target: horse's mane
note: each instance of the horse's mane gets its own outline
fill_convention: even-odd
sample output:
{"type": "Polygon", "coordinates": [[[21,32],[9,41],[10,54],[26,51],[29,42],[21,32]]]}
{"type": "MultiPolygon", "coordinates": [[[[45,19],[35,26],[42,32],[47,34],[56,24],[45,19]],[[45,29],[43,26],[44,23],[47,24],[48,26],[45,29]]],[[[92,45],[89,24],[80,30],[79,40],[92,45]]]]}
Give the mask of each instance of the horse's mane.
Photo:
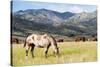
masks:
{"type": "Polygon", "coordinates": [[[49,35],[53,40],[54,45],[57,47],[57,43],[55,39],[52,35],[49,35]]]}

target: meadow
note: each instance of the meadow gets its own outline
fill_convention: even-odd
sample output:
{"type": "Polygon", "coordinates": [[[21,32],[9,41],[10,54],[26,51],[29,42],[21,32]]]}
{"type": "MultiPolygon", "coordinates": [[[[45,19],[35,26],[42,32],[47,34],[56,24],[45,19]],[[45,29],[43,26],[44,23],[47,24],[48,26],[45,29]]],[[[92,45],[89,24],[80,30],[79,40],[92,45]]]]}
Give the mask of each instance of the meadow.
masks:
{"type": "Polygon", "coordinates": [[[28,59],[25,58],[25,48],[23,48],[23,44],[12,44],[12,58],[11,56],[12,61],[12,65],[15,66],[31,65],[35,65],[46,64],[58,64],[69,63],[73,63],[88,62],[93,62],[97,61],[97,42],[61,42],[63,43],[58,43],[59,51],[60,54],[59,57],[55,57],[53,54],[52,49],[50,46],[48,53],[48,57],[46,59],[44,56],[44,50],[43,48],[39,48],[35,47],[34,52],[35,57],[33,58],[32,59],[31,55],[29,51],[28,59]]]}

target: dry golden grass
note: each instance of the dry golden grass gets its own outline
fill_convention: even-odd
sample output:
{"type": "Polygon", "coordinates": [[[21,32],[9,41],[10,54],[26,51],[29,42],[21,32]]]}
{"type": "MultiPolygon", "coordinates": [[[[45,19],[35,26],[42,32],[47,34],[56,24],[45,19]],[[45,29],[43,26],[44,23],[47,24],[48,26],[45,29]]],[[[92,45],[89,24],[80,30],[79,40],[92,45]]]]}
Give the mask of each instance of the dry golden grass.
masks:
{"type": "Polygon", "coordinates": [[[62,42],[64,43],[59,43],[58,46],[59,46],[60,56],[58,57],[54,57],[52,52],[52,48],[51,47],[48,52],[48,56],[47,60],[44,56],[44,49],[42,48],[35,48],[34,53],[35,57],[33,59],[31,56],[30,51],[29,54],[28,59],[25,59],[25,48],[22,47],[24,46],[22,46],[23,44],[17,44],[15,45],[14,43],[12,50],[13,50],[12,53],[13,57],[12,58],[13,62],[12,60],[14,66],[25,65],[30,65],[45,64],[56,64],[61,63],[59,64],[64,63],[71,63],[75,62],[73,63],[80,62],[93,62],[97,60],[97,47],[96,49],[97,45],[97,42],[62,42]]]}

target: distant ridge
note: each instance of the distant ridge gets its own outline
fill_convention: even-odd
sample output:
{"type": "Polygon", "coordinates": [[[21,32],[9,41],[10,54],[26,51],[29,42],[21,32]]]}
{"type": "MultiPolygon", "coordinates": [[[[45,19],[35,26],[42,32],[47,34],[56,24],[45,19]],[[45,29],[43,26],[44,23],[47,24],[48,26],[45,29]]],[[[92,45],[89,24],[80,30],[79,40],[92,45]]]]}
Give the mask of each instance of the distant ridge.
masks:
{"type": "Polygon", "coordinates": [[[20,33],[18,34],[23,33],[27,33],[42,32],[46,32],[54,34],[65,35],[65,36],[76,35],[90,35],[97,34],[97,11],[95,11],[91,13],[84,12],[80,13],[76,13],[66,12],[62,13],[50,10],[44,9],[28,9],[26,10],[20,10],[16,12],[12,13],[12,15],[13,13],[12,18],[13,16],[12,21],[13,19],[12,24],[12,33],[14,34],[18,33],[16,34],[20,33]]]}

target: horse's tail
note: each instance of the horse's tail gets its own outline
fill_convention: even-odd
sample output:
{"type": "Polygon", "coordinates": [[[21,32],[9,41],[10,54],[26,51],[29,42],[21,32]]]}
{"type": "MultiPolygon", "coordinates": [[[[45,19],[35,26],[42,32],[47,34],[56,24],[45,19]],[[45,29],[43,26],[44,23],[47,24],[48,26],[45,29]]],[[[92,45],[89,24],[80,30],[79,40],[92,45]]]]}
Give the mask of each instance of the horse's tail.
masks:
{"type": "Polygon", "coordinates": [[[27,46],[26,45],[26,40],[28,36],[28,34],[25,39],[24,46],[23,47],[27,46]]]}
{"type": "Polygon", "coordinates": [[[25,40],[23,48],[24,47],[26,46],[26,40],[25,40]]]}

